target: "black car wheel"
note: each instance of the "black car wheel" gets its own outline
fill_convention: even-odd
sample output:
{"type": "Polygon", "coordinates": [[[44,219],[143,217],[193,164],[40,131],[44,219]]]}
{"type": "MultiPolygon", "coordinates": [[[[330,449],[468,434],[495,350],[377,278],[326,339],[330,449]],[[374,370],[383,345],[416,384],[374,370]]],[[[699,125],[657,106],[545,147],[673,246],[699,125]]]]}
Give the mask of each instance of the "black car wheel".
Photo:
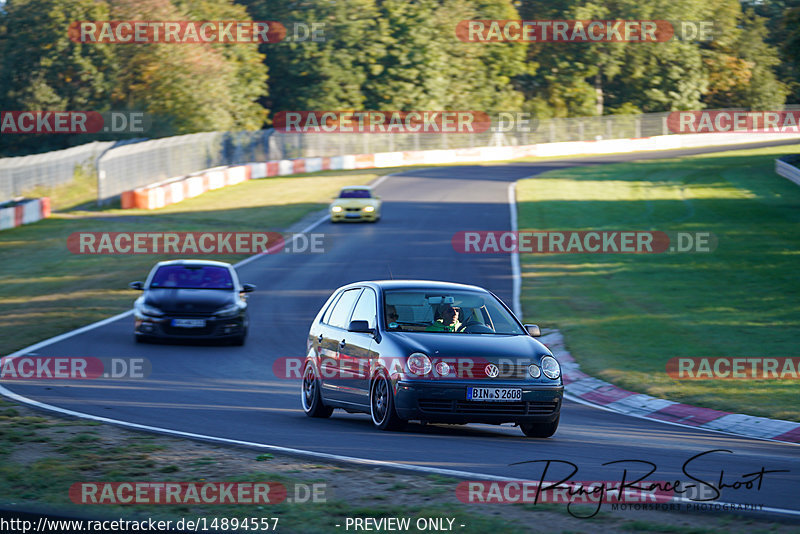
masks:
{"type": "Polygon", "coordinates": [[[379,430],[395,430],[401,428],[406,422],[399,418],[395,410],[394,401],[391,384],[385,374],[379,374],[374,380],[370,389],[370,412],[373,423],[379,430]]]}
{"type": "Polygon", "coordinates": [[[320,382],[313,364],[307,362],[303,375],[301,396],[303,409],[307,416],[318,418],[329,418],[333,411],[332,407],[327,406],[322,402],[320,390],[320,382]]]}
{"type": "Polygon", "coordinates": [[[558,428],[560,416],[550,423],[524,423],[519,425],[525,436],[537,438],[547,438],[552,436],[558,428]]]}

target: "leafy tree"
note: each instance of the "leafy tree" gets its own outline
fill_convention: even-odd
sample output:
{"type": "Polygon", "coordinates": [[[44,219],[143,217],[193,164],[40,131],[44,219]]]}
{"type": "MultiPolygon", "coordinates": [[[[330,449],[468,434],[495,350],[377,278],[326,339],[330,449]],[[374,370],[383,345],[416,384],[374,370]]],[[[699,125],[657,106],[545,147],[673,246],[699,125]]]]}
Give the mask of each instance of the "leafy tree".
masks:
{"type": "MultiPolygon", "coordinates": [[[[178,133],[219,130],[258,129],[264,123],[265,113],[257,102],[258,98],[266,94],[266,70],[256,44],[204,43],[173,44],[169,43],[121,44],[115,48],[122,64],[115,96],[120,103],[125,102],[127,107],[143,108],[157,119],[157,128],[178,133]]],[[[246,10],[242,7],[225,2],[149,0],[112,0],[112,16],[114,20],[248,20],[246,10]]]]}
{"type": "Polygon", "coordinates": [[[523,45],[502,43],[498,46],[460,42],[454,30],[459,20],[477,18],[518,18],[509,0],[472,1],[464,0],[381,0],[345,0],[334,2],[302,2],[282,0],[265,5],[254,0],[245,2],[255,20],[278,20],[291,29],[295,23],[324,23],[325,40],[321,42],[308,41],[263,45],[271,75],[270,98],[264,103],[274,111],[290,110],[357,109],[397,110],[428,109],[519,109],[523,96],[512,87],[512,77],[525,70],[523,45]]]}
{"type": "MultiPolygon", "coordinates": [[[[145,134],[152,137],[211,130],[258,129],[264,124],[265,112],[257,100],[266,94],[266,68],[255,44],[145,44],[81,43],[70,40],[68,30],[71,23],[84,20],[247,20],[247,10],[228,1],[216,2],[205,0],[129,0],[11,0],[0,15],[0,110],[73,111],[141,110],[155,117],[154,127],[145,134]]],[[[54,149],[87,142],[103,136],[26,135],[22,136],[4,136],[2,149],[6,154],[54,149]]]]}
{"type": "Polygon", "coordinates": [[[800,103],[800,0],[743,0],[742,4],[746,11],[751,10],[757,15],[765,19],[766,33],[765,42],[774,47],[779,55],[780,63],[774,67],[777,78],[783,82],[788,93],[788,100],[793,103],[800,103]]]}
{"type": "MultiPolygon", "coordinates": [[[[108,19],[108,5],[102,1],[88,0],[14,0],[7,3],[0,17],[0,110],[29,110],[34,111],[57,110],[104,111],[109,109],[117,72],[119,68],[111,45],[86,45],[70,41],[66,28],[74,20],[108,19]]],[[[79,136],[56,135],[5,135],[0,150],[9,155],[28,152],[52,150],[87,141],[79,136]]]]}
{"type": "Polygon", "coordinates": [[[786,85],[779,81],[775,73],[780,61],[777,50],[767,43],[768,31],[765,18],[759,16],[750,8],[744,13],[736,0],[728,0],[718,6],[716,13],[718,29],[715,33],[715,38],[705,52],[705,62],[709,75],[710,86],[703,100],[708,108],[747,107],[757,109],[775,109],[783,105],[787,91],[786,85]]]}
{"type": "Polygon", "coordinates": [[[254,0],[244,2],[253,20],[281,22],[287,29],[287,38],[279,43],[266,43],[261,45],[261,50],[266,53],[266,61],[270,74],[270,93],[268,99],[262,99],[262,104],[273,112],[293,110],[363,109],[365,99],[363,88],[370,70],[376,68],[375,61],[382,53],[382,44],[376,39],[378,24],[378,10],[374,0],[347,0],[331,2],[276,0],[268,3],[254,0]],[[305,40],[304,28],[313,29],[313,24],[317,24],[318,35],[316,41],[311,34],[305,40]]]}

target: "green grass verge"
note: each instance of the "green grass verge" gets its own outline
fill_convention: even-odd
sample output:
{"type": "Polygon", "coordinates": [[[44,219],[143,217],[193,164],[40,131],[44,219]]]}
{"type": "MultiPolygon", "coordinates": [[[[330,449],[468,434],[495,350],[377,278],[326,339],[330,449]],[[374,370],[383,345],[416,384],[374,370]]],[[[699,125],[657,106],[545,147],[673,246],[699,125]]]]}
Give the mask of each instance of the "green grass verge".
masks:
{"type": "Polygon", "coordinates": [[[534,229],[543,231],[618,230],[709,231],[718,237],[718,248],[710,254],[528,254],[521,257],[523,283],[522,302],[525,318],[563,331],[568,348],[586,372],[630,390],[685,403],[739,413],[800,421],[797,381],[737,380],[676,381],[664,372],[668,358],[680,356],[797,356],[797,340],[800,335],[800,294],[797,271],[800,248],[800,187],[774,173],[774,158],[799,151],[798,145],[680,158],[558,170],[518,183],[519,230],[534,229]]]}
{"type": "MultiPolygon", "coordinates": [[[[74,232],[125,231],[260,231],[285,229],[311,212],[325,208],[341,187],[351,184],[364,184],[391,170],[352,171],[255,180],[209,192],[195,198],[157,210],[123,210],[119,209],[57,212],[50,219],[0,232],[0,314],[5,318],[0,324],[0,356],[41,340],[124,311],[130,307],[137,294],[126,287],[128,282],[144,278],[153,264],[174,255],[76,255],[67,250],[67,237],[74,232]]],[[[219,255],[212,258],[232,262],[243,259],[246,255],[219,255]]]]}
{"type": "Polygon", "coordinates": [[[91,165],[76,165],[74,171],[72,182],[50,187],[38,186],[24,192],[24,196],[29,198],[42,197],[49,197],[51,201],[51,211],[72,209],[77,206],[94,204],[97,197],[97,174],[91,165]]]}

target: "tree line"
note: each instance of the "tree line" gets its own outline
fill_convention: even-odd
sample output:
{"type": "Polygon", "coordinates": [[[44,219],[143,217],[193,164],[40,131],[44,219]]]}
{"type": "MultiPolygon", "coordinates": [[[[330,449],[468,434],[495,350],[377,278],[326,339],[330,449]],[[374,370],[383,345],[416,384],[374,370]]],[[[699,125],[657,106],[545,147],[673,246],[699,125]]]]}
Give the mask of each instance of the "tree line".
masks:
{"type": "MultiPolygon", "coordinates": [[[[254,130],[270,126],[273,113],[292,110],[442,110],[527,111],[544,118],[732,107],[770,109],[800,101],[800,0],[588,0],[269,0],[0,0],[0,110],[138,110],[151,116],[147,138],[215,130],[254,130]],[[456,37],[456,25],[463,20],[656,20],[713,22],[713,38],[704,40],[675,38],[659,43],[464,42],[456,37]],[[83,43],[70,39],[68,27],[76,21],[111,21],[115,20],[278,21],[289,31],[284,41],[259,44],[145,44],[83,43]],[[296,38],[295,25],[320,27],[320,38],[296,38]]],[[[104,135],[0,135],[0,155],[17,155],[56,149],[100,139],[104,135]]]]}

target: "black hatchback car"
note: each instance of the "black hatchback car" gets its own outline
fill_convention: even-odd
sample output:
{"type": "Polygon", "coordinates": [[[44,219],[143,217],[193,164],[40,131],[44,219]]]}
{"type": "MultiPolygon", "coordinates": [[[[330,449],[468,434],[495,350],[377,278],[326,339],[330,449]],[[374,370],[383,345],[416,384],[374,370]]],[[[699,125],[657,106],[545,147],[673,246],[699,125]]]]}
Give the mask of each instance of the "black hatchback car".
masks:
{"type": "Polygon", "coordinates": [[[375,426],[383,430],[398,428],[410,420],[444,423],[516,423],[528,437],[550,437],[558,428],[563,392],[560,366],[549,350],[533,337],[539,336],[539,326],[522,324],[502,301],[489,291],[475,286],[441,282],[392,280],[354,283],[337,289],[318,313],[310,329],[302,377],[302,407],[309,417],[329,417],[335,407],[351,412],[369,413],[375,426]]]}
{"type": "Polygon", "coordinates": [[[129,283],[130,288],[144,291],[134,304],[135,332],[136,341],[161,338],[190,339],[227,339],[237,345],[244,345],[249,323],[245,293],[251,292],[256,288],[251,284],[240,284],[235,269],[228,263],[203,260],[174,260],[156,263],[145,282],[138,281],[129,283]]]}

